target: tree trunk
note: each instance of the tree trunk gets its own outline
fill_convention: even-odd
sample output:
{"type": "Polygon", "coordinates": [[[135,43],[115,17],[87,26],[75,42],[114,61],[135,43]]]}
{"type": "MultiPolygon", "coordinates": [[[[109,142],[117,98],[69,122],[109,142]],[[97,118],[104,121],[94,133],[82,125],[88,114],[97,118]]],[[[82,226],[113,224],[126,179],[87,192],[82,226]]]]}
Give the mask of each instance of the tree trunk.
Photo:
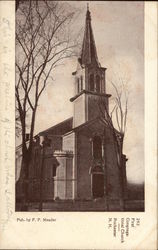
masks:
{"type": "Polygon", "coordinates": [[[30,137],[28,143],[29,143],[28,147],[27,147],[25,135],[26,130],[25,123],[25,117],[23,117],[22,122],[22,156],[21,171],[19,181],[18,180],[16,187],[18,193],[18,190],[21,194],[22,192],[22,206],[21,210],[23,211],[27,211],[28,207],[29,193],[28,187],[29,177],[29,168],[32,157],[33,141],[33,137],[35,122],[35,118],[37,105],[36,105],[32,115],[32,120],[30,132],[30,137]]]}
{"type": "Polygon", "coordinates": [[[40,193],[39,200],[40,198],[39,203],[39,211],[42,211],[43,209],[43,186],[44,172],[44,168],[45,154],[45,145],[43,145],[42,154],[42,161],[41,165],[40,178],[40,189],[39,191],[40,193]]]}
{"type": "Polygon", "coordinates": [[[120,163],[120,167],[119,171],[120,173],[120,177],[121,193],[121,197],[120,202],[121,210],[125,211],[123,210],[125,210],[124,193],[124,187],[123,172],[123,157],[122,159],[123,153],[123,143],[124,137],[122,134],[120,141],[119,153],[120,163]]]}
{"type": "Polygon", "coordinates": [[[123,140],[124,136],[122,134],[121,139],[119,144],[118,139],[115,131],[113,127],[112,129],[113,130],[114,146],[116,155],[118,155],[117,160],[117,162],[119,173],[120,190],[121,191],[120,194],[120,210],[123,211],[124,211],[125,207],[124,202],[124,189],[123,185],[124,185],[123,179],[122,164],[122,156],[123,144],[123,140]]]}
{"type": "Polygon", "coordinates": [[[104,128],[104,136],[103,140],[104,146],[104,195],[106,206],[106,210],[109,211],[109,204],[108,189],[108,177],[107,179],[108,174],[107,170],[107,166],[106,161],[107,163],[106,156],[106,144],[105,140],[106,136],[106,131],[104,128]]]}
{"type": "Polygon", "coordinates": [[[22,184],[23,191],[22,189],[23,194],[22,207],[23,211],[26,210],[27,212],[28,208],[28,203],[29,195],[28,190],[29,174],[30,157],[30,155],[28,153],[28,151],[25,156],[24,154],[22,165],[22,176],[23,186],[22,184]]]}
{"type": "Polygon", "coordinates": [[[17,183],[16,184],[16,198],[18,198],[17,196],[19,195],[21,198],[20,203],[21,201],[21,211],[27,211],[28,209],[28,205],[29,195],[28,190],[29,172],[29,167],[31,159],[30,154],[29,156],[28,151],[25,151],[25,153],[22,157],[21,170],[19,179],[17,183]]]}

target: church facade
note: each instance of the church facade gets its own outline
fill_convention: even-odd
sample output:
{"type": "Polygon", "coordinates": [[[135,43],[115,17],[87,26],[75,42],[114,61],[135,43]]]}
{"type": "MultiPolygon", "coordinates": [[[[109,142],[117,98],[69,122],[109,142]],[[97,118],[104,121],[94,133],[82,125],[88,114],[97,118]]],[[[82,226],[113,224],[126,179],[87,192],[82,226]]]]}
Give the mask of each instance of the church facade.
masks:
{"type": "MultiPolygon", "coordinates": [[[[81,53],[76,71],[72,73],[74,80],[75,90],[75,94],[70,100],[73,106],[73,116],[66,120],[46,130],[39,133],[35,138],[32,160],[29,171],[29,178],[28,199],[31,201],[39,200],[39,191],[42,187],[42,199],[56,202],[63,201],[79,201],[84,203],[86,201],[94,202],[94,211],[95,209],[96,200],[102,200],[105,204],[105,199],[114,204],[118,211],[121,205],[120,201],[125,199],[126,189],[126,156],[122,154],[122,163],[120,164],[118,158],[118,154],[120,143],[120,136],[119,132],[115,130],[109,121],[109,99],[111,95],[106,93],[106,68],[102,67],[99,62],[91,24],[91,18],[90,11],[87,9],[86,18],[85,29],[81,53]],[[42,141],[50,141],[41,146],[42,141]]],[[[19,146],[17,150],[17,165],[20,164],[20,154],[21,150],[19,146]]],[[[17,196],[20,200],[21,191],[18,187],[17,196]]]]}

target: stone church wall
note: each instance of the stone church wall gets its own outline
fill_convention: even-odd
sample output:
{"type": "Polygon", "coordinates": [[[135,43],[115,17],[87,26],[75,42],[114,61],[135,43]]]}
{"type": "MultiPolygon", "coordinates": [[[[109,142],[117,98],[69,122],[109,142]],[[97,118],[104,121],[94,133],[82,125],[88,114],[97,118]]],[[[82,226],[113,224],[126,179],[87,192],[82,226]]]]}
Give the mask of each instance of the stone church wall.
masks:
{"type": "Polygon", "coordinates": [[[81,133],[78,133],[77,142],[77,198],[82,199],[90,199],[91,197],[91,176],[89,172],[91,164],[92,164],[91,145],[89,138],[89,137],[81,133]]]}
{"type": "Polygon", "coordinates": [[[55,135],[52,136],[51,134],[50,138],[48,134],[48,138],[51,139],[51,148],[52,152],[56,150],[62,150],[62,136],[58,135],[60,136],[57,135],[53,136],[55,135]]]}
{"type": "Polygon", "coordinates": [[[74,140],[75,136],[74,132],[71,133],[66,135],[64,135],[63,140],[63,150],[68,150],[74,152],[74,148],[75,138],[74,140]]]}
{"type": "Polygon", "coordinates": [[[114,138],[112,133],[110,129],[106,129],[106,141],[105,146],[106,144],[105,151],[105,157],[107,160],[107,165],[106,163],[107,171],[107,176],[108,174],[107,182],[108,196],[112,199],[119,199],[120,195],[120,186],[119,171],[117,163],[116,149],[114,143],[114,138]]]}
{"type": "Polygon", "coordinates": [[[86,97],[87,108],[88,112],[87,111],[88,115],[88,120],[91,120],[97,118],[95,117],[103,116],[105,112],[105,105],[108,111],[108,99],[105,97],[101,97],[97,95],[88,94],[86,97]]]}
{"type": "Polygon", "coordinates": [[[73,180],[72,175],[72,155],[68,155],[63,151],[59,153],[61,154],[57,156],[56,157],[56,158],[59,164],[57,168],[56,176],[54,179],[54,196],[55,198],[64,199],[72,199],[72,184],[73,180]]]}
{"type": "Polygon", "coordinates": [[[67,179],[66,184],[66,199],[72,199],[73,193],[73,189],[72,191],[73,187],[73,168],[72,164],[73,164],[72,160],[74,159],[71,158],[67,158],[66,161],[66,181],[67,179]]]}
{"type": "Polygon", "coordinates": [[[86,121],[85,118],[85,94],[80,95],[75,101],[74,99],[74,114],[73,123],[73,127],[76,127],[82,124],[86,121]]]}
{"type": "MultiPolygon", "coordinates": [[[[91,140],[93,137],[95,133],[99,133],[103,139],[103,137],[104,125],[102,125],[98,123],[95,124],[94,123],[92,128],[87,128],[87,133],[85,128],[84,129],[78,133],[77,142],[77,188],[78,198],[81,199],[88,199],[92,198],[92,175],[90,171],[91,166],[92,167],[93,163],[92,148],[92,144],[91,140]],[[93,130],[92,135],[88,130],[89,130],[93,130]]],[[[110,130],[106,128],[105,138],[104,161],[104,162],[106,162],[105,168],[106,166],[105,177],[106,182],[105,184],[108,194],[109,198],[113,200],[119,200],[120,196],[120,182],[119,171],[117,163],[116,153],[114,143],[114,139],[112,134],[110,130]]]]}

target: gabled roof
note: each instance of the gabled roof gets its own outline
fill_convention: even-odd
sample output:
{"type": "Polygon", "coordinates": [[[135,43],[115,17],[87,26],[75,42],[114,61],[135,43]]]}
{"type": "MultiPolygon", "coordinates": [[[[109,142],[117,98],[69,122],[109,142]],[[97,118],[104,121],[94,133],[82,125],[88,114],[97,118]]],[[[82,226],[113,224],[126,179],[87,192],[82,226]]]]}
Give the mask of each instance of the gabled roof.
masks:
{"type": "Polygon", "coordinates": [[[54,135],[62,135],[72,130],[73,118],[74,117],[71,117],[67,119],[47,129],[43,131],[41,131],[38,135],[42,136],[43,135],[49,134],[54,135]]]}
{"type": "MultiPolygon", "coordinates": [[[[105,118],[104,118],[100,116],[99,116],[94,119],[88,121],[72,129],[75,130],[73,131],[81,129],[86,126],[88,126],[94,123],[99,121],[103,123],[105,126],[110,128],[110,126],[105,118]]],[[[118,134],[118,136],[122,134],[118,131],[118,130],[113,127],[113,128],[115,132],[117,136],[118,134]]]]}
{"type": "Polygon", "coordinates": [[[83,123],[80,125],[72,129],[75,131],[81,129],[86,126],[88,126],[96,122],[101,121],[103,123],[105,123],[103,124],[107,126],[108,124],[107,125],[106,120],[105,120],[101,117],[99,116],[94,119],[88,121],[84,123],[83,123]]]}

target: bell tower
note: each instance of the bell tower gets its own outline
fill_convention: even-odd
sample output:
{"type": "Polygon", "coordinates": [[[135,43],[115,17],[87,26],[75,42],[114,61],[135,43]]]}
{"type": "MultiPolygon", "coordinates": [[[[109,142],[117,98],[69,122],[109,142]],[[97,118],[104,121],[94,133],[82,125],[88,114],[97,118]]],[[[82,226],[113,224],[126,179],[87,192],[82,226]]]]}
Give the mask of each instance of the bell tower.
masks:
{"type": "Polygon", "coordinates": [[[91,23],[91,15],[88,6],[87,7],[86,19],[84,35],[80,57],[78,59],[78,63],[76,71],[71,74],[74,76],[75,91],[75,95],[70,100],[74,105],[74,113],[73,126],[74,128],[86,122],[94,119],[100,116],[104,117],[106,112],[108,112],[108,99],[111,95],[106,94],[106,85],[105,76],[106,68],[102,67],[101,66],[98,60],[97,52],[94,38],[91,23]]]}

